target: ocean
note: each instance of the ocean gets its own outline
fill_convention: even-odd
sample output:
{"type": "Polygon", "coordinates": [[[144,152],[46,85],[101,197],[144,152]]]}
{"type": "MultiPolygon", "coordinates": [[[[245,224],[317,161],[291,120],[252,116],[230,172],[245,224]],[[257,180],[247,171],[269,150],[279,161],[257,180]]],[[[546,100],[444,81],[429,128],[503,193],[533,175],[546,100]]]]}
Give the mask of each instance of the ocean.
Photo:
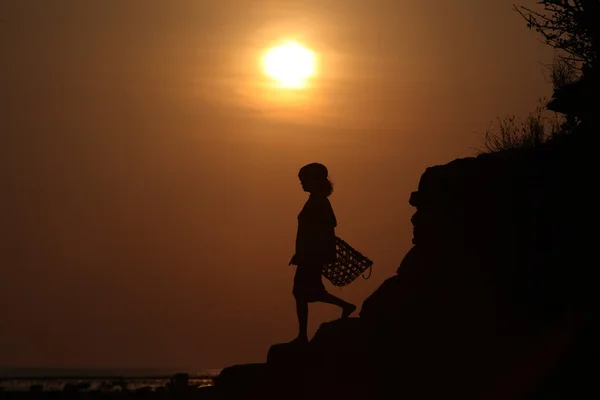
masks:
{"type": "Polygon", "coordinates": [[[0,390],[11,391],[24,391],[33,390],[51,391],[62,390],[67,385],[74,385],[83,390],[100,390],[104,391],[119,390],[135,390],[143,388],[153,390],[170,382],[172,377],[178,373],[187,373],[189,377],[189,385],[199,387],[213,385],[213,378],[221,371],[216,369],[210,370],[138,369],[55,369],[33,368],[0,368],[0,390]]]}

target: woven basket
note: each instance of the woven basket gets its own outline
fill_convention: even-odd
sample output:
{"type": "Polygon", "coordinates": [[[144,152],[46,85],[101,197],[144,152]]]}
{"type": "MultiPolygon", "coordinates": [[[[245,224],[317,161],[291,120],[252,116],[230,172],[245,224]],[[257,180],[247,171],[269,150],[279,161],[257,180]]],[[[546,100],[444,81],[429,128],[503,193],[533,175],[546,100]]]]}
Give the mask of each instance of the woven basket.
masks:
{"type": "Polygon", "coordinates": [[[368,279],[371,273],[371,269],[373,262],[368,258],[352,247],[341,238],[336,237],[336,260],[332,263],[324,265],[322,275],[330,281],[336,286],[341,287],[353,282],[357,277],[369,269],[369,276],[363,275],[363,278],[368,279]]]}

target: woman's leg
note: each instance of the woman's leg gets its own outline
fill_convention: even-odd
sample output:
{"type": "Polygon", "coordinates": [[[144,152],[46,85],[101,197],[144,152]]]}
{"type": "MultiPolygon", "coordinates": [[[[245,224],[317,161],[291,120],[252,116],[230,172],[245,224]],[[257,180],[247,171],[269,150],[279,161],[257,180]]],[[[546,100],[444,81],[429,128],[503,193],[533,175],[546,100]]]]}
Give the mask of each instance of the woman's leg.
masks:
{"type": "Polygon", "coordinates": [[[298,265],[294,278],[293,296],[295,298],[298,323],[298,335],[294,342],[308,342],[308,335],[307,331],[308,319],[308,299],[307,295],[310,281],[310,274],[311,270],[305,265],[298,265]]]}
{"type": "Polygon", "coordinates": [[[356,306],[337,297],[327,292],[322,297],[320,300],[322,302],[339,306],[342,310],[342,318],[346,318],[356,310],[356,306]]]}
{"type": "Polygon", "coordinates": [[[298,336],[296,340],[301,341],[308,341],[307,329],[308,317],[308,302],[304,299],[296,296],[295,300],[296,302],[296,307],[298,322],[299,331],[298,336]]]}

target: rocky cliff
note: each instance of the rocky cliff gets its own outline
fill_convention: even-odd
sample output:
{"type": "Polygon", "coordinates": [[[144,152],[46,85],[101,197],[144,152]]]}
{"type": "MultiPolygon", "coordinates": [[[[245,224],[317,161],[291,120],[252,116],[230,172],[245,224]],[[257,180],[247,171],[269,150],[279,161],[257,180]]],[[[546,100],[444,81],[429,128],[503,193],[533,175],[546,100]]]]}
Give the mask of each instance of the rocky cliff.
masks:
{"type": "Polygon", "coordinates": [[[401,262],[396,274],[385,281],[363,304],[360,317],[323,324],[307,348],[299,349],[284,345],[272,346],[265,364],[232,367],[223,371],[213,391],[225,398],[296,398],[301,399],[408,398],[412,399],[455,398],[576,398],[579,392],[590,398],[593,387],[597,329],[597,278],[595,210],[598,205],[595,170],[596,140],[591,135],[577,134],[551,141],[538,148],[503,152],[458,160],[426,170],[409,202],[417,209],[412,219],[414,228],[413,247],[401,262]]]}

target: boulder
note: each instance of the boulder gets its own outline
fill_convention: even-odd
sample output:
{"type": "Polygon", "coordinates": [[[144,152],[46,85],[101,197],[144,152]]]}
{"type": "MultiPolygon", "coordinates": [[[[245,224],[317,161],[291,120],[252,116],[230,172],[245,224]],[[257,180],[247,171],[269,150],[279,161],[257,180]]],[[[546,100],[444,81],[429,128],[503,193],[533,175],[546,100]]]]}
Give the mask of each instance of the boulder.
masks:
{"type": "Polygon", "coordinates": [[[214,384],[220,394],[225,398],[238,398],[235,396],[241,396],[248,399],[259,398],[257,394],[269,388],[269,379],[267,371],[267,365],[263,363],[246,364],[236,365],[224,368],[214,380],[214,384]]]}
{"type": "Polygon", "coordinates": [[[574,136],[554,139],[538,148],[520,149],[457,160],[426,170],[409,202],[417,209],[412,218],[414,246],[403,259],[395,275],[389,278],[364,302],[359,317],[323,323],[308,346],[272,345],[265,364],[223,371],[215,386],[226,388],[245,388],[244,398],[330,399],[385,399],[389,398],[434,399],[452,397],[467,399],[600,397],[590,366],[598,352],[598,292],[595,287],[599,277],[595,263],[596,235],[588,233],[600,198],[596,193],[595,156],[597,141],[593,136],[574,136]]]}

